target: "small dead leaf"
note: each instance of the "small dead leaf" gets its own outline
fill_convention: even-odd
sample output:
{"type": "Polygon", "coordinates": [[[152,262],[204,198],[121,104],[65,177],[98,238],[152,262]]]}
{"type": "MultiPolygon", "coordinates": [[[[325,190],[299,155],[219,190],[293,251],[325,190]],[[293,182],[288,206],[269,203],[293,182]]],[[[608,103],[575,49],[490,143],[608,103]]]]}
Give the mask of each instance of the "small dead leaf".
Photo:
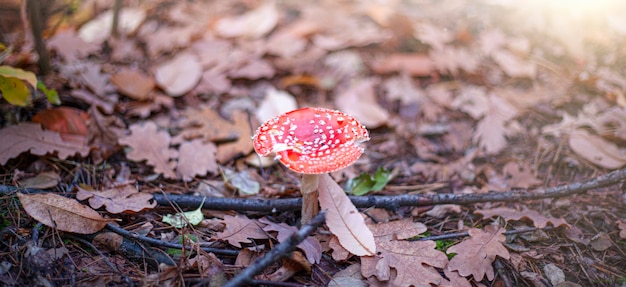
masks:
{"type": "Polygon", "coordinates": [[[341,92],[336,97],[335,102],[339,110],[353,116],[366,126],[370,128],[375,128],[383,125],[387,123],[390,117],[388,111],[386,110],[377,103],[375,93],[375,86],[377,85],[378,81],[374,79],[363,79],[351,85],[348,89],[341,92]]]}
{"type": "Polygon", "coordinates": [[[46,171],[38,174],[36,176],[24,179],[18,181],[18,185],[21,187],[26,188],[45,189],[50,188],[57,186],[60,180],[60,175],[53,171],[46,171]]]}
{"type": "Polygon", "coordinates": [[[376,246],[373,235],[369,228],[365,224],[362,216],[354,206],[342,188],[327,174],[319,175],[319,199],[321,209],[327,210],[326,223],[330,231],[336,236],[343,247],[353,254],[359,256],[376,255],[376,246]]]}
{"type": "Polygon", "coordinates": [[[510,256],[509,253],[502,243],[506,238],[503,234],[506,230],[492,225],[485,227],[484,231],[479,229],[473,228],[469,230],[470,238],[466,239],[458,244],[448,248],[447,253],[457,253],[450,261],[448,266],[451,271],[457,270],[461,276],[466,276],[472,275],[476,281],[481,281],[486,276],[489,281],[494,280],[494,270],[492,266],[493,261],[499,256],[507,260],[510,256]]]}
{"type": "Polygon", "coordinates": [[[89,147],[83,143],[79,144],[72,142],[67,142],[62,139],[60,134],[52,131],[42,130],[39,124],[23,122],[17,125],[7,127],[0,130],[0,165],[4,165],[10,159],[16,157],[22,153],[28,151],[33,154],[42,156],[49,153],[55,153],[61,159],[65,159],[76,154],[86,156],[89,152],[89,147]]]}
{"type": "Polygon", "coordinates": [[[119,139],[120,144],[129,146],[133,149],[127,152],[127,157],[132,160],[139,161],[146,160],[148,164],[154,167],[155,172],[163,174],[167,178],[176,178],[174,171],[177,163],[173,160],[179,156],[176,150],[169,148],[171,140],[170,134],[165,131],[159,131],[157,125],[153,122],[146,122],[142,124],[140,123],[130,126],[130,135],[119,139]]]}
{"type": "Polygon", "coordinates": [[[274,67],[266,60],[262,59],[252,59],[242,66],[234,70],[229,73],[229,77],[234,79],[238,79],[242,78],[244,79],[255,80],[265,78],[270,78],[274,76],[275,72],[274,67]]]}
{"type": "Polygon", "coordinates": [[[214,143],[210,142],[204,142],[200,139],[195,139],[197,140],[188,141],[181,144],[179,150],[179,156],[177,170],[178,177],[181,178],[185,181],[190,181],[197,175],[203,176],[210,172],[214,174],[218,172],[218,168],[216,160],[216,153],[217,149],[214,143]]]}
{"type": "Polygon", "coordinates": [[[17,193],[17,196],[28,215],[47,226],[63,231],[84,234],[91,234],[103,229],[110,220],[105,219],[97,212],[73,199],[68,198],[52,193],[28,194],[17,193]]]}
{"type": "Polygon", "coordinates": [[[223,171],[225,179],[226,185],[238,191],[241,196],[246,196],[258,194],[260,190],[260,183],[253,179],[247,171],[236,172],[230,169],[225,168],[223,171]]]}
{"type": "Polygon", "coordinates": [[[616,169],[620,168],[626,164],[626,151],[613,143],[609,142],[598,136],[594,135],[583,129],[576,129],[569,135],[569,145],[571,149],[586,160],[604,168],[611,169],[616,169]]]}
{"type": "MultiPolygon", "coordinates": [[[[81,26],[78,32],[79,37],[86,42],[91,43],[100,44],[111,36],[111,28],[113,21],[113,10],[109,10],[97,16],[85,24],[81,26]]],[[[146,17],[146,13],[143,9],[124,7],[119,10],[118,31],[121,35],[128,35],[136,30],[146,17]]]]}
{"type": "Polygon", "coordinates": [[[296,100],[293,96],[288,93],[284,91],[280,91],[270,86],[265,93],[265,96],[255,113],[256,117],[261,123],[265,122],[270,119],[281,114],[297,109],[297,104],[296,100]]]}
{"type": "Polygon", "coordinates": [[[475,213],[483,215],[483,217],[488,218],[495,216],[503,217],[506,221],[513,220],[519,220],[523,218],[526,218],[533,221],[535,227],[540,228],[545,228],[549,222],[552,226],[557,227],[564,225],[569,226],[565,220],[561,218],[553,218],[544,216],[538,212],[534,210],[527,209],[520,211],[513,209],[505,207],[499,207],[501,208],[496,208],[484,210],[477,210],[473,212],[475,213]]]}
{"type": "Polygon", "coordinates": [[[532,172],[530,168],[527,163],[518,163],[513,161],[509,161],[503,168],[503,173],[508,176],[506,180],[509,187],[514,188],[527,188],[539,185],[543,182],[537,178],[532,172]]]}
{"type": "Polygon", "coordinates": [[[202,75],[202,67],[198,56],[189,52],[180,52],[171,60],[161,64],[155,69],[155,79],[157,84],[169,95],[175,97],[181,96],[194,88],[198,83],[202,75]]]}
{"type": "MultiPolygon", "coordinates": [[[[297,246],[301,250],[305,253],[307,259],[311,264],[315,264],[320,262],[322,255],[322,247],[318,239],[312,236],[309,236],[297,246]]],[[[279,242],[282,242],[288,238],[292,234],[298,231],[297,227],[290,226],[284,223],[275,223],[265,218],[261,218],[259,221],[262,223],[267,224],[263,229],[266,231],[275,231],[279,233],[275,236],[279,242]]]]}
{"type": "Polygon", "coordinates": [[[498,50],[491,55],[494,60],[507,75],[511,77],[524,78],[528,78],[535,79],[537,72],[537,68],[534,62],[526,61],[522,59],[510,52],[505,50],[498,50]]]}
{"type": "Polygon", "coordinates": [[[243,215],[231,216],[227,215],[223,217],[226,225],[224,231],[216,234],[217,239],[223,240],[236,247],[241,248],[241,243],[252,243],[251,239],[269,239],[265,231],[263,231],[263,225],[256,220],[250,219],[243,215]]]}
{"type": "Polygon", "coordinates": [[[147,100],[149,97],[149,93],[154,89],[155,85],[155,81],[150,77],[146,75],[142,72],[138,70],[134,69],[127,68],[123,68],[111,77],[111,83],[115,85],[120,92],[136,100],[147,100]]]}
{"type": "Polygon", "coordinates": [[[557,285],[562,283],[565,282],[565,275],[563,271],[558,267],[554,264],[551,263],[547,264],[542,268],[546,277],[550,282],[553,286],[557,286],[557,285]]]}
{"type": "Polygon", "coordinates": [[[100,51],[101,45],[86,42],[79,37],[72,30],[66,30],[58,33],[53,36],[47,42],[48,46],[64,59],[66,63],[73,63],[82,58],[86,58],[90,54],[100,51]]]}
{"type": "Polygon", "coordinates": [[[248,113],[238,110],[233,112],[232,117],[234,124],[231,126],[231,130],[237,134],[237,140],[233,142],[229,142],[218,145],[217,152],[217,158],[219,163],[224,163],[238,156],[250,153],[253,149],[253,141],[251,140],[252,136],[252,130],[249,124],[248,113]]]}
{"type": "Polygon", "coordinates": [[[88,199],[89,204],[92,208],[97,209],[106,206],[106,210],[111,213],[115,214],[133,212],[139,212],[145,209],[150,209],[156,207],[156,202],[150,202],[152,199],[152,195],[148,193],[141,193],[132,185],[125,185],[102,191],[94,191],[79,187],[76,197],[79,200],[83,200],[88,199]]]}
{"type": "Polygon", "coordinates": [[[56,108],[43,110],[39,112],[33,117],[32,121],[41,124],[43,128],[60,133],[60,134],[64,141],[75,142],[78,144],[85,144],[88,131],[87,124],[89,122],[90,118],[89,114],[81,110],[69,107],[58,107],[56,108]]]}
{"type": "Polygon", "coordinates": [[[238,16],[223,18],[218,21],[215,26],[215,32],[220,36],[228,38],[237,37],[241,37],[254,39],[262,37],[273,29],[278,22],[279,13],[273,2],[268,1],[268,3],[257,8],[242,15],[238,16]]]}
{"type": "Polygon", "coordinates": [[[597,251],[604,251],[612,246],[613,244],[608,234],[604,233],[600,233],[592,238],[590,244],[593,249],[597,251]]]}
{"type": "Polygon", "coordinates": [[[383,74],[395,72],[405,73],[412,76],[422,77],[431,75],[435,69],[434,63],[427,55],[421,54],[391,54],[391,55],[377,61],[372,64],[372,68],[376,73],[383,74]]]}
{"type": "MultiPolygon", "coordinates": [[[[231,141],[237,139],[238,135],[233,125],[224,119],[216,112],[214,108],[207,106],[202,106],[197,108],[193,107],[185,109],[182,113],[184,118],[181,124],[182,131],[178,137],[187,140],[198,138],[208,141],[231,141]]],[[[177,139],[175,142],[181,141],[177,139]]]]}
{"type": "Polygon", "coordinates": [[[620,230],[619,235],[620,239],[626,239],[626,221],[621,220],[623,221],[617,221],[617,225],[620,230]]]}

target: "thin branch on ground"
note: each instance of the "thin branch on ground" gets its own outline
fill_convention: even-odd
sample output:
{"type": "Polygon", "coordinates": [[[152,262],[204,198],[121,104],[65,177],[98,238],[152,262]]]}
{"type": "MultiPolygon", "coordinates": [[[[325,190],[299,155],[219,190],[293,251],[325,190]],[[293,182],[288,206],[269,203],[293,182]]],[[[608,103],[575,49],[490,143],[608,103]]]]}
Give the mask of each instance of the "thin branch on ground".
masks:
{"type": "MultiPolygon", "coordinates": [[[[349,196],[355,207],[364,208],[374,207],[395,210],[403,206],[425,206],[449,204],[458,204],[463,205],[487,202],[515,202],[548,198],[557,198],[582,193],[590,190],[614,185],[626,180],[626,169],[619,169],[586,181],[553,187],[541,188],[530,190],[519,190],[503,192],[494,192],[479,194],[443,194],[425,195],[413,194],[386,196],[381,195],[361,196],[349,196]]],[[[230,210],[268,212],[295,211],[301,209],[302,198],[280,199],[221,198],[207,197],[203,205],[203,209],[216,210],[230,210]]],[[[206,197],[187,195],[161,194],[155,193],[152,198],[161,206],[169,206],[173,202],[183,208],[197,208],[206,197]]],[[[0,185],[0,193],[10,193],[18,190],[28,193],[46,192],[41,190],[0,185]]]]}
{"type": "MultiPolygon", "coordinates": [[[[181,244],[172,243],[140,235],[126,230],[109,223],[107,226],[108,229],[116,233],[128,238],[132,238],[147,243],[154,245],[166,247],[170,248],[181,249],[186,248],[181,244]]],[[[207,247],[199,247],[204,251],[209,252],[220,255],[229,256],[237,256],[239,252],[236,250],[223,249],[207,247]]]]}
{"type": "Polygon", "coordinates": [[[231,280],[222,286],[229,287],[246,286],[252,282],[254,277],[260,273],[272,264],[282,258],[287,257],[295,250],[297,245],[299,244],[309,236],[320,226],[325,222],[325,213],[323,210],[307,224],[287,238],[287,239],[265,254],[265,256],[256,261],[245,269],[231,280]]]}
{"type": "MultiPolygon", "coordinates": [[[[457,233],[452,233],[440,235],[421,237],[410,241],[424,241],[433,240],[431,241],[442,240],[455,239],[457,238],[470,236],[468,232],[459,232],[457,233]]],[[[515,230],[510,230],[503,233],[505,236],[516,234],[533,232],[539,230],[548,231],[556,229],[550,226],[543,228],[531,228],[515,230]]]]}

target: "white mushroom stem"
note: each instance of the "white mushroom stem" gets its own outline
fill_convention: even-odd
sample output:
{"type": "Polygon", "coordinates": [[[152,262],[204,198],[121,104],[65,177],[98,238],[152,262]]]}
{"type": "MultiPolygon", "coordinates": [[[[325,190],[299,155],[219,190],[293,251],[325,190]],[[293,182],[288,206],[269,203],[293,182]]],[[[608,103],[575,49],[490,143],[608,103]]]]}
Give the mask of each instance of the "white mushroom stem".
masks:
{"type": "Polygon", "coordinates": [[[319,181],[319,174],[303,174],[301,191],[302,195],[302,199],[301,222],[302,225],[307,224],[314,216],[318,214],[319,210],[319,203],[318,199],[319,195],[318,191],[319,181]]]}

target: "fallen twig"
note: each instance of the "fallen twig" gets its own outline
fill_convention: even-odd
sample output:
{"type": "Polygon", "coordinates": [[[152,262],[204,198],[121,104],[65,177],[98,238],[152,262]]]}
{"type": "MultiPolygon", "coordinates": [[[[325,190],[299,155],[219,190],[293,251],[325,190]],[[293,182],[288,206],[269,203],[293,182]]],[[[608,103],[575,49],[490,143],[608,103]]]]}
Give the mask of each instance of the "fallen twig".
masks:
{"type": "MultiPolygon", "coordinates": [[[[545,188],[539,188],[532,190],[519,190],[503,192],[494,192],[479,194],[445,194],[423,195],[413,194],[386,196],[381,195],[361,196],[349,196],[355,207],[364,208],[374,207],[395,210],[402,206],[426,206],[448,204],[457,204],[464,205],[485,202],[510,202],[563,197],[581,193],[589,190],[617,184],[622,181],[626,180],[626,169],[621,169],[581,182],[545,188]]],[[[294,211],[301,209],[301,198],[281,199],[219,198],[207,197],[203,205],[203,209],[269,212],[294,211]]],[[[152,198],[161,206],[169,206],[174,201],[179,207],[188,208],[197,208],[202,202],[205,197],[186,195],[171,195],[155,193],[152,198]]],[[[18,190],[28,193],[46,192],[41,190],[0,185],[0,193],[10,193],[18,190]]]]}
{"type": "Polygon", "coordinates": [[[253,278],[279,259],[289,256],[290,253],[295,250],[297,245],[299,244],[309,236],[320,226],[325,222],[325,211],[321,211],[317,216],[313,217],[309,223],[305,225],[299,230],[291,235],[287,239],[265,254],[265,256],[257,260],[225,284],[222,286],[229,287],[246,286],[252,282],[253,278]]]}

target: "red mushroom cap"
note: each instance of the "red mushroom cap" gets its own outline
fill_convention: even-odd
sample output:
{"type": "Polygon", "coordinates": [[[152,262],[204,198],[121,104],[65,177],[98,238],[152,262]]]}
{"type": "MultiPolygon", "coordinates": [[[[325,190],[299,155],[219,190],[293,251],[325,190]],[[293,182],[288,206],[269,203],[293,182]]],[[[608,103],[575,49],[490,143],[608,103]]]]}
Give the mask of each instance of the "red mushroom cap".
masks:
{"type": "Polygon", "coordinates": [[[275,153],[278,160],[290,169],[296,172],[306,174],[320,174],[332,172],[351,165],[360,157],[364,150],[359,144],[370,139],[367,129],[353,117],[339,111],[322,108],[302,108],[285,113],[269,120],[258,128],[253,138],[255,151],[263,157],[275,153]]]}

